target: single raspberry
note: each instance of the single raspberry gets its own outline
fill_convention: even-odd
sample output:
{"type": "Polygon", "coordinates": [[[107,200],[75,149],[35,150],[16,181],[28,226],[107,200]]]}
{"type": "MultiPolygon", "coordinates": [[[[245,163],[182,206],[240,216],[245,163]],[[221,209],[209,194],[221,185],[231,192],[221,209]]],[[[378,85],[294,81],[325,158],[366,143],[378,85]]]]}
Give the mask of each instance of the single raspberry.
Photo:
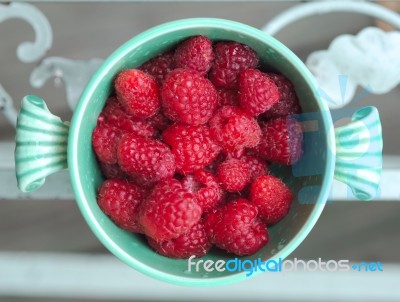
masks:
{"type": "Polygon", "coordinates": [[[221,201],[223,197],[223,192],[217,181],[216,177],[210,172],[202,170],[198,170],[192,175],[187,175],[183,178],[182,182],[183,188],[194,194],[196,200],[201,207],[204,212],[209,210],[215,207],[221,201]]]}
{"type": "Polygon", "coordinates": [[[257,207],[253,205],[245,199],[239,199],[220,206],[206,214],[204,222],[205,229],[210,242],[218,247],[236,255],[241,256],[253,254],[266,245],[269,239],[269,235],[266,226],[257,216],[258,212],[257,207]]]}
{"type": "Polygon", "coordinates": [[[188,258],[192,256],[200,257],[205,255],[210,249],[212,245],[208,240],[204,227],[202,223],[198,223],[191,228],[188,232],[181,235],[177,238],[163,241],[157,241],[151,238],[152,237],[147,237],[148,242],[151,247],[157,252],[162,255],[169,257],[176,258],[188,258]]]}
{"type": "Polygon", "coordinates": [[[201,208],[197,203],[192,193],[183,189],[179,181],[174,179],[168,179],[159,182],[154,188],[149,198],[142,203],[139,212],[139,221],[143,228],[145,234],[157,241],[173,239],[178,237],[186,233],[195,225],[199,222],[202,214],[201,208]]]}
{"type": "Polygon", "coordinates": [[[132,134],[125,134],[121,139],[118,145],[117,156],[118,154],[118,162],[122,170],[129,174],[133,179],[149,183],[153,183],[165,178],[172,177],[175,172],[175,163],[174,156],[168,146],[160,141],[142,137],[132,134]]]}
{"type": "Polygon", "coordinates": [[[199,125],[207,123],[216,109],[218,98],[217,91],[209,80],[203,77],[193,70],[183,69],[174,69],[167,77],[161,89],[162,106],[164,110],[164,114],[173,121],[181,121],[188,124],[195,125],[199,125]]]}
{"type": "Polygon", "coordinates": [[[117,76],[114,84],[117,96],[119,100],[127,112],[131,115],[140,118],[150,117],[157,112],[160,106],[159,93],[158,86],[154,78],[148,74],[138,69],[130,69],[120,72],[117,76]]]}
{"type": "Polygon", "coordinates": [[[93,132],[92,139],[92,145],[96,155],[100,162],[108,164],[113,164],[117,163],[117,146],[121,136],[122,131],[104,122],[100,121],[95,128],[93,132]]]}
{"type": "Polygon", "coordinates": [[[111,97],[107,100],[106,105],[99,116],[99,120],[103,119],[107,123],[125,132],[130,133],[134,133],[145,137],[149,137],[154,136],[155,132],[154,128],[151,124],[146,121],[129,115],[125,111],[121,105],[116,97],[111,97]]]}
{"type": "Polygon", "coordinates": [[[162,135],[164,141],[171,146],[175,159],[177,172],[184,174],[196,171],[212,163],[212,162],[217,156],[220,150],[219,146],[211,139],[210,131],[208,127],[204,125],[194,126],[187,125],[180,123],[176,123],[165,130],[162,135]]]}
{"type": "Polygon", "coordinates": [[[254,180],[250,189],[250,199],[253,204],[257,206],[259,212],[259,216],[268,226],[276,223],[285,217],[289,211],[292,201],[292,194],[290,189],[279,179],[271,175],[263,175],[254,180]]]}
{"type": "Polygon", "coordinates": [[[269,118],[272,117],[286,116],[289,115],[298,114],[302,111],[295,91],[294,86],[290,80],[283,75],[272,73],[268,73],[269,77],[273,80],[278,88],[279,94],[280,94],[280,98],[278,102],[265,112],[264,116],[269,118]]]}
{"type": "Polygon", "coordinates": [[[230,192],[236,192],[240,191],[249,183],[250,177],[250,170],[245,162],[241,161],[242,160],[232,158],[225,161],[218,166],[217,173],[217,177],[220,184],[224,189],[230,192]]]}
{"type": "Polygon", "coordinates": [[[268,167],[267,163],[263,160],[257,157],[248,155],[245,155],[240,158],[247,166],[249,168],[250,172],[250,182],[254,182],[253,181],[260,176],[268,173],[268,167]]]}
{"type": "Polygon", "coordinates": [[[105,178],[112,179],[118,179],[125,180],[129,179],[128,175],[124,172],[121,169],[118,164],[107,164],[100,162],[100,168],[105,178]]]}
{"type": "Polygon", "coordinates": [[[175,51],[175,56],[174,56],[177,68],[181,68],[190,69],[197,71],[201,75],[205,76],[210,69],[214,58],[212,41],[208,38],[204,36],[193,36],[180,43],[177,47],[175,51]]]}
{"type": "Polygon", "coordinates": [[[259,143],[261,135],[261,130],[256,120],[242,111],[240,108],[232,106],[225,106],[218,109],[218,110],[210,121],[211,134],[215,141],[221,145],[225,151],[229,152],[242,149],[246,147],[250,148],[255,146],[259,143]]]}
{"type": "Polygon", "coordinates": [[[261,157],[269,161],[280,163],[286,165],[290,165],[296,163],[300,158],[302,154],[302,142],[303,136],[301,126],[295,119],[288,117],[278,117],[280,118],[273,119],[266,122],[263,128],[263,134],[259,144],[256,148],[256,150],[261,157]]]}
{"type": "Polygon", "coordinates": [[[221,107],[226,105],[233,106],[239,106],[239,101],[238,90],[232,89],[227,89],[221,88],[217,90],[218,94],[218,106],[221,107]]]}
{"type": "Polygon", "coordinates": [[[246,112],[252,116],[257,116],[262,113],[271,108],[275,104],[279,101],[280,97],[278,88],[273,80],[266,74],[256,69],[246,69],[240,73],[238,82],[239,88],[239,95],[240,105],[243,109],[246,112]]]}
{"type": "Polygon", "coordinates": [[[115,179],[108,179],[102,183],[98,190],[97,201],[99,206],[105,214],[107,214],[115,223],[117,225],[123,229],[132,232],[142,232],[142,228],[138,222],[138,216],[139,206],[144,197],[144,191],[135,185],[126,181],[115,179]]]}
{"type": "Polygon", "coordinates": [[[160,200],[164,198],[170,198],[170,195],[183,188],[182,183],[178,180],[174,178],[166,178],[156,184],[153,188],[151,194],[151,198],[156,200],[160,200]]]}
{"type": "Polygon", "coordinates": [[[159,85],[162,85],[168,73],[172,71],[175,67],[174,54],[173,52],[166,52],[151,59],[147,61],[138,68],[139,69],[154,77],[159,85]]]}
{"type": "Polygon", "coordinates": [[[259,58],[256,52],[246,45],[237,42],[229,41],[223,41],[216,43],[214,50],[214,61],[209,74],[210,81],[217,87],[232,89],[237,87],[238,78],[240,71],[250,68],[256,68],[259,63],[259,58]]]}

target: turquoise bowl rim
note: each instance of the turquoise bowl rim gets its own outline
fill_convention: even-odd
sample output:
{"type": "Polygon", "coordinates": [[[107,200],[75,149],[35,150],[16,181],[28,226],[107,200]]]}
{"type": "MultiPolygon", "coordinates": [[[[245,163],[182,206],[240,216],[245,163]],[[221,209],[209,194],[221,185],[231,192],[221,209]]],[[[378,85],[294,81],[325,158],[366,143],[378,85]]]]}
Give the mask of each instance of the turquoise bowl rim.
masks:
{"type": "Polygon", "coordinates": [[[318,202],[315,206],[306,224],[298,231],[296,236],[280,251],[276,254],[275,258],[285,258],[296,249],[311,231],[321,214],[329,195],[334,174],[335,158],[335,140],[333,130],[333,125],[329,109],[326,103],[319,97],[313,76],[301,60],[290,50],[284,45],[273,37],[256,28],[235,21],[212,18],[190,18],[165,23],[147,30],[132,38],[121,46],[108,57],[94,75],[86,87],[75,109],[71,122],[68,141],[68,164],[70,171],[71,183],[81,212],[91,229],[97,237],[114,255],[133,268],[145,274],[160,280],[175,284],[194,286],[212,286],[232,283],[246,279],[245,272],[233,274],[229,276],[204,279],[196,279],[188,277],[178,277],[145,265],[133,258],[116,244],[113,240],[102,228],[92,212],[80,184],[84,180],[80,177],[78,162],[79,129],[84,118],[84,113],[91,97],[101,82],[102,77],[110,71],[111,67],[134,48],[139,47],[150,40],[176,30],[193,28],[226,29],[258,39],[284,56],[299,70],[314,93],[314,98],[317,102],[324,121],[323,125],[327,134],[327,144],[331,149],[326,159],[325,174],[322,184],[318,202]]]}

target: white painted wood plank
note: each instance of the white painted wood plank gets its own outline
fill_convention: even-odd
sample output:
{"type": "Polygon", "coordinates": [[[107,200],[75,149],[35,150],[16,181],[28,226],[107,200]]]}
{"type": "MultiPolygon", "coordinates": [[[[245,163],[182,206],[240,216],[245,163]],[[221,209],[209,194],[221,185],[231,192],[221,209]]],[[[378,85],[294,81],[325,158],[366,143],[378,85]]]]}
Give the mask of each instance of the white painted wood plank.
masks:
{"type": "Polygon", "coordinates": [[[86,298],[110,300],[108,299],[172,301],[206,301],[297,301],[299,297],[305,301],[339,301],[400,301],[400,293],[397,289],[400,272],[400,265],[384,263],[383,272],[309,272],[263,273],[244,282],[223,287],[197,288],[176,286],[150,278],[134,270],[110,255],[68,254],[42,253],[0,252],[0,296],[17,296],[67,298],[81,299],[86,298]]]}
{"type": "MultiPolygon", "coordinates": [[[[28,199],[74,199],[74,195],[70,183],[68,171],[64,171],[47,177],[45,185],[37,191],[27,194],[21,192],[17,187],[17,183],[15,178],[14,163],[14,144],[11,142],[0,142],[0,200],[28,199]]],[[[400,156],[389,156],[384,156],[383,163],[384,167],[381,180],[381,188],[379,193],[375,200],[378,201],[400,201],[400,156]]],[[[342,183],[334,180],[332,184],[332,191],[331,198],[333,202],[342,201],[354,201],[355,199],[348,187],[342,183]]]]}

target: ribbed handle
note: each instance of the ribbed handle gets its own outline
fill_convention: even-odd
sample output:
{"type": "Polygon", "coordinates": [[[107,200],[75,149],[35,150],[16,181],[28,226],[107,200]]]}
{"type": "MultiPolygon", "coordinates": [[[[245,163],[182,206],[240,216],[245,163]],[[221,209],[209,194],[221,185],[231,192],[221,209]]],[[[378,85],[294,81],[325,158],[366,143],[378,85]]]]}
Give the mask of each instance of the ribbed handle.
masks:
{"type": "Polygon", "coordinates": [[[354,195],[361,200],[372,200],[378,192],[382,168],[382,151],[383,145],[381,124],[378,111],[375,107],[368,106],[357,111],[353,114],[351,123],[345,126],[339,127],[335,129],[336,146],[336,161],[334,177],[338,180],[345,183],[351,188],[354,195]]]}
{"type": "Polygon", "coordinates": [[[18,117],[16,135],[15,163],[18,186],[23,192],[30,192],[38,189],[45,181],[45,177],[56,172],[67,168],[67,147],[69,126],[62,122],[60,118],[50,113],[43,99],[34,95],[29,95],[23,98],[20,111],[18,117]]]}

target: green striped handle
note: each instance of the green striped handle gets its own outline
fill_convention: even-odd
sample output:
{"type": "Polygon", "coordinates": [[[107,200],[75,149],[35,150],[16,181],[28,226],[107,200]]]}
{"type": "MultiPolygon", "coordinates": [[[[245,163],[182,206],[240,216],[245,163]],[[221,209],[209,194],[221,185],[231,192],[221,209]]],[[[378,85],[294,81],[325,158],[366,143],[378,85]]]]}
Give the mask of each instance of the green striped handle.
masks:
{"type": "Polygon", "coordinates": [[[382,167],[382,151],[383,145],[381,124],[378,111],[375,107],[369,106],[361,109],[355,112],[352,117],[352,122],[348,125],[336,128],[335,130],[336,146],[336,161],[334,177],[338,180],[344,182],[351,188],[354,195],[361,200],[370,200],[374,198],[378,191],[380,182],[382,167]]]}
{"type": "Polygon", "coordinates": [[[45,177],[56,172],[67,168],[67,147],[69,126],[62,122],[60,118],[50,113],[43,99],[32,95],[27,95],[22,101],[17,123],[15,157],[16,175],[18,183],[18,187],[24,192],[30,192],[35,190],[42,186],[45,181],[45,177]]]}

